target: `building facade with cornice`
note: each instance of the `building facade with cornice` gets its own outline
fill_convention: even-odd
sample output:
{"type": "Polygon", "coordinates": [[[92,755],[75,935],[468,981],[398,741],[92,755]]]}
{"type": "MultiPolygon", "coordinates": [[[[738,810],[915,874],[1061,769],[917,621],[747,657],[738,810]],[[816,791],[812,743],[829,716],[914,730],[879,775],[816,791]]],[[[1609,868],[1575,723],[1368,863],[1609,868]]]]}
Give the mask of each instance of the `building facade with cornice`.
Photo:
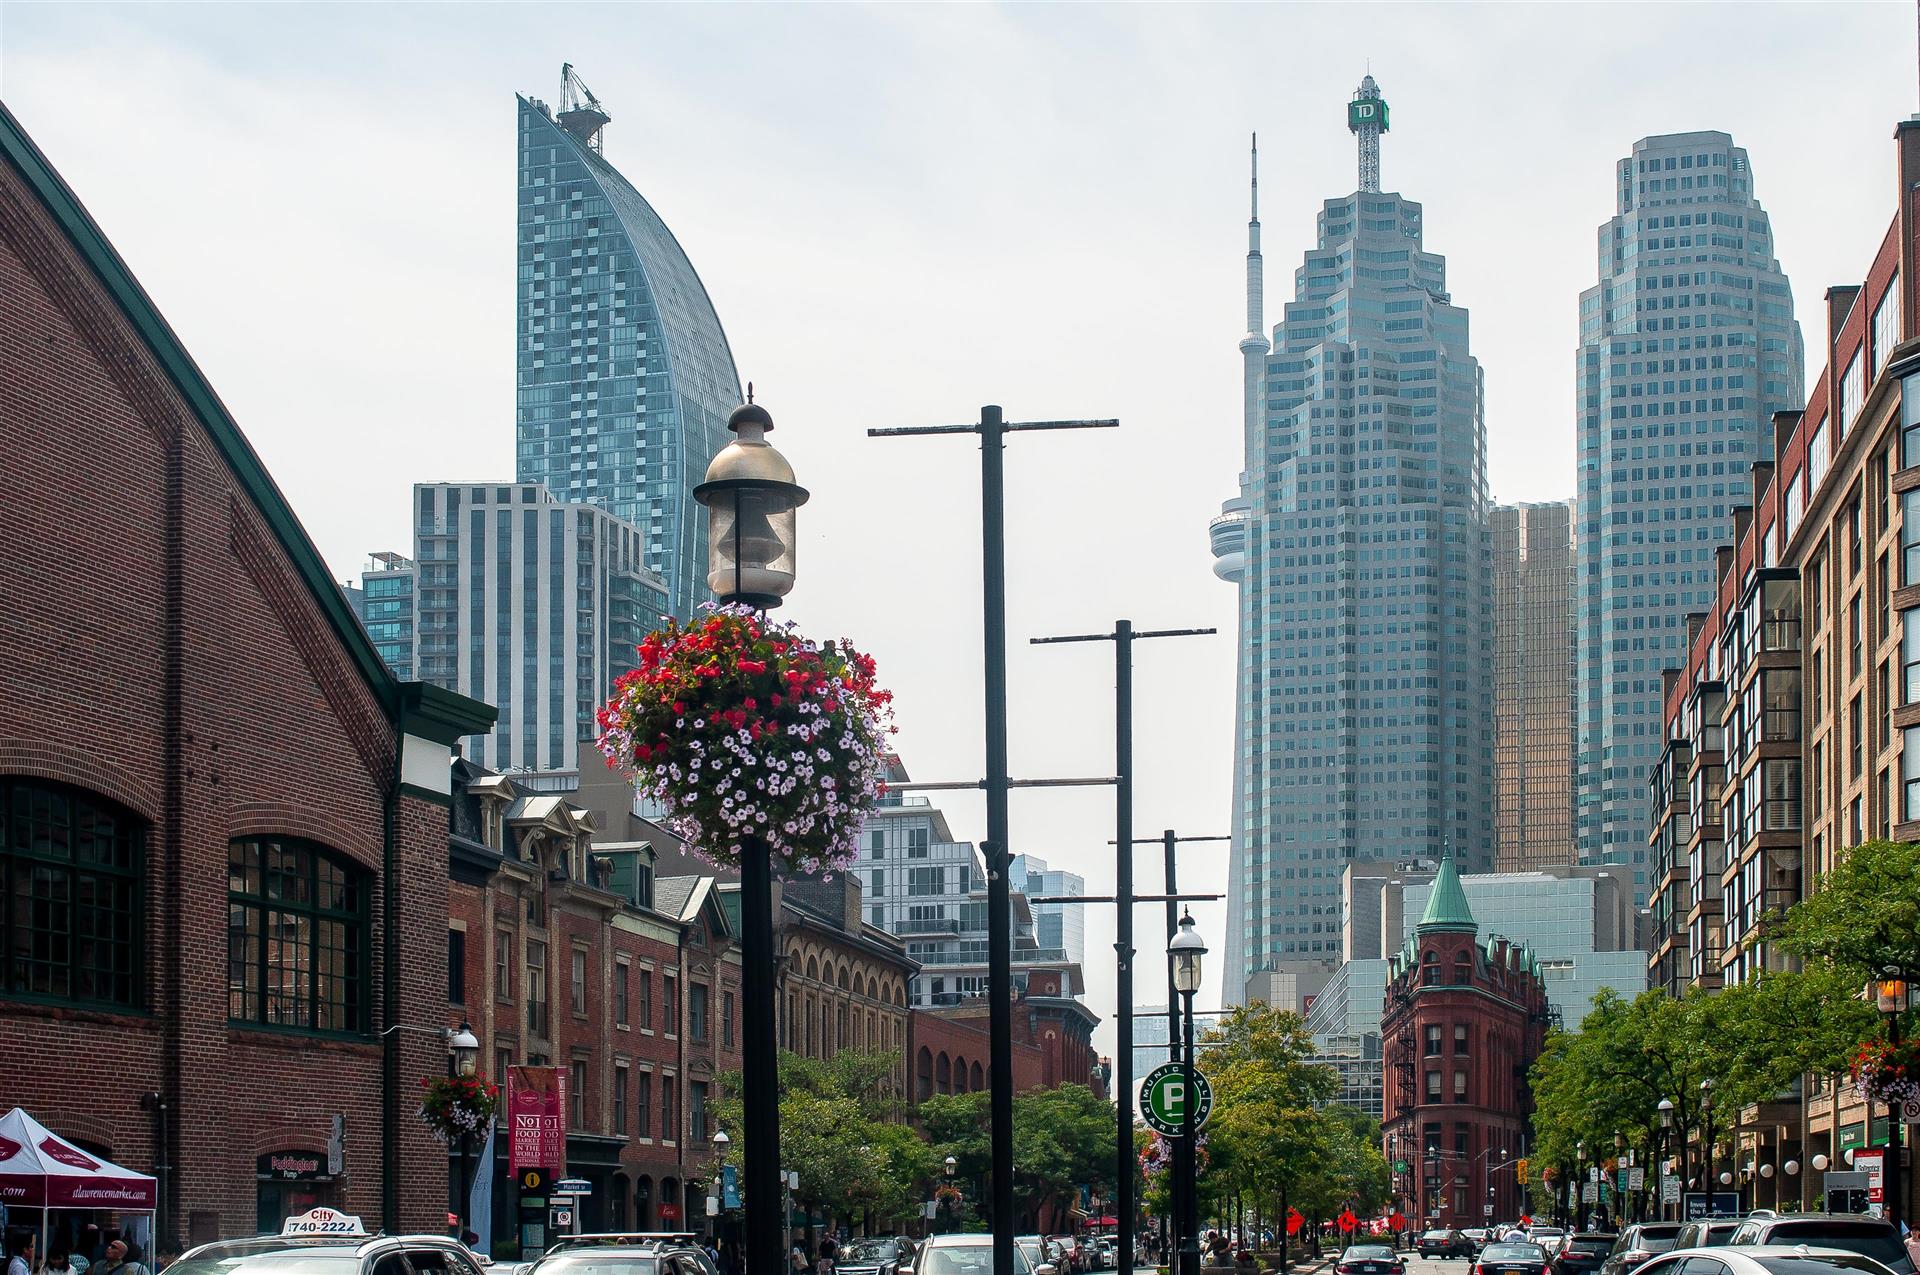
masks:
{"type": "Polygon", "coordinates": [[[1383,1150],[1390,1164],[1407,1166],[1395,1174],[1394,1191],[1417,1224],[1453,1227],[1485,1225],[1486,1217],[1510,1221],[1520,1215],[1523,1203],[1513,1164],[1523,1152],[1532,1107],[1527,1077],[1544,1044],[1550,1006],[1537,963],[1529,949],[1493,935],[1483,942],[1452,858],[1442,860],[1424,911],[1403,949],[1390,959],[1381,1029],[1385,1060],[1383,1150]]]}

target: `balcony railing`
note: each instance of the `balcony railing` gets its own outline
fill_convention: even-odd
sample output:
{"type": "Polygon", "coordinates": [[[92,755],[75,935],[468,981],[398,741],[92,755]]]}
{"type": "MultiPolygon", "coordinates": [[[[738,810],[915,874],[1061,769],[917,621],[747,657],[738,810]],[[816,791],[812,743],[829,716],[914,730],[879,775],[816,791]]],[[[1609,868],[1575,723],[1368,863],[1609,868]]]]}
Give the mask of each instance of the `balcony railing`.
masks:
{"type": "Polygon", "coordinates": [[[941,918],[928,918],[924,919],[908,919],[899,923],[898,935],[949,934],[958,935],[960,926],[958,920],[941,918]]]}

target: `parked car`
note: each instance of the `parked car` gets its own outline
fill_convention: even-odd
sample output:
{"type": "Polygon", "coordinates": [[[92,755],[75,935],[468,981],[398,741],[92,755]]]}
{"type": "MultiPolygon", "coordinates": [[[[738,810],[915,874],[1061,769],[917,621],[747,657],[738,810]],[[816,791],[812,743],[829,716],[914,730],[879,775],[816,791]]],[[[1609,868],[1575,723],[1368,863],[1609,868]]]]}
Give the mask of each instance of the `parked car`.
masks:
{"type": "Polygon", "coordinates": [[[1377,1244],[1355,1244],[1348,1247],[1341,1256],[1335,1268],[1336,1275],[1405,1275],[1405,1265],[1399,1255],[1389,1246],[1377,1244]]]}
{"type": "Polygon", "coordinates": [[[1415,1248],[1422,1259],[1433,1257],[1444,1258],[1454,1257],[1470,1259],[1474,1256],[1472,1243],[1458,1230],[1436,1228],[1422,1232],[1416,1241],[1415,1248]]]}
{"type": "Polygon", "coordinates": [[[1856,1214],[1803,1214],[1784,1216],[1750,1216],[1740,1222],[1728,1243],[1739,1246],[1805,1246],[1848,1251],[1870,1258],[1900,1275],[1916,1275],[1915,1265],[1895,1226],[1886,1220],[1856,1214]]]}
{"type": "Polygon", "coordinates": [[[1549,1257],[1555,1257],[1563,1248],[1567,1238],[1566,1229],[1547,1225],[1535,1225],[1527,1228],[1528,1242],[1537,1243],[1548,1253],[1549,1257]]]}
{"type": "MultiPolygon", "coordinates": [[[[977,1233],[954,1233],[928,1237],[920,1246],[914,1257],[913,1275],[992,1275],[994,1268],[993,1239],[992,1235],[977,1233]]],[[[1036,1267],[1027,1256],[1024,1248],[1017,1242],[1014,1246],[1014,1275],[1046,1275],[1046,1266],[1036,1267]]]]}
{"type": "Polygon", "coordinates": [[[293,1270],[326,1271],[333,1275],[362,1275],[410,1268],[442,1275],[469,1275],[478,1271],[474,1255],[455,1239],[430,1235],[371,1236],[358,1228],[358,1219],[350,1219],[354,1228],[321,1234],[283,1234],[213,1242],[191,1248],[167,1268],[188,1275],[226,1275],[229,1271],[256,1275],[293,1270]]]}
{"type": "Polygon", "coordinates": [[[1639,1267],[1638,1275],[1702,1275],[1892,1275],[1890,1268],[1871,1257],[1849,1250],[1801,1245],[1720,1246],[1670,1251],[1639,1267]]]}
{"type": "Polygon", "coordinates": [[[837,1275],[901,1275],[903,1260],[899,1245],[893,1237],[863,1238],[849,1240],[841,1249],[835,1265],[837,1275]]]}
{"type": "Polygon", "coordinates": [[[1101,1269],[1117,1269],[1121,1266],[1118,1257],[1118,1241],[1116,1236],[1101,1236],[1096,1238],[1094,1245],[1101,1269]]]}
{"type": "Polygon", "coordinates": [[[1551,1254],[1552,1269],[1556,1275],[1591,1275],[1601,1268],[1619,1237],[1614,1233],[1583,1233],[1562,1237],[1551,1254]]]}
{"type": "Polygon", "coordinates": [[[1599,1269],[1599,1275],[1627,1275],[1654,1256],[1673,1249],[1681,1224],[1676,1222],[1630,1224],[1621,1231],[1599,1269]]]}
{"type": "Polygon", "coordinates": [[[1038,1235],[1016,1236],[1015,1245],[1022,1253],[1037,1275],[1058,1275],[1057,1269],[1044,1251],[1042,1238],[1038,1235]]]}
{"type": "Polygon", "coordinates": [[[718,1275],[717,1269],[696,1235],[689,1233],[648,1233],[603,1233],[559,1237],[548,1251],[529,1268],[528,1275],[718,1275]]]}
{"type": "Polygon", "coordinates": [[[1543,1247],[1532,1242],[1494,1242],[1487,1245],[1477,1258],[1471,1275],[1547,1275],[1551,1260],[1543,1247]]]}
{"type": "MultiPolygon", "coordinates": [[[[1684,1224],[1676,1239],[1674,1250],[1723,1246],[1731,1243],[1733,1235],[1741,1223],[1740,1219],[1719,1218],[1715,1219],[1697,1219],[1684,1224]]],[[[1761,1216],[1757,1213],[1751,1216],[1761,1216]]]]}

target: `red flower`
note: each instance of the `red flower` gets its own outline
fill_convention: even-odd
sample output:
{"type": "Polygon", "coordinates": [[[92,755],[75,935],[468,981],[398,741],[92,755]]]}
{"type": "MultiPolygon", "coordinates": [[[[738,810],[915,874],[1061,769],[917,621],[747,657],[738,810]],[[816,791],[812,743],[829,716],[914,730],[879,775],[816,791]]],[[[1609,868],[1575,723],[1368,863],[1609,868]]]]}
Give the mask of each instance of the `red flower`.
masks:
{"type": "Polygon", "coordinates": [[[767,665],[764,661],[756,660],[742,659],[737,662],[736,666],[740,671],[752,674],[764,673],[767,669],[767,665]]]}

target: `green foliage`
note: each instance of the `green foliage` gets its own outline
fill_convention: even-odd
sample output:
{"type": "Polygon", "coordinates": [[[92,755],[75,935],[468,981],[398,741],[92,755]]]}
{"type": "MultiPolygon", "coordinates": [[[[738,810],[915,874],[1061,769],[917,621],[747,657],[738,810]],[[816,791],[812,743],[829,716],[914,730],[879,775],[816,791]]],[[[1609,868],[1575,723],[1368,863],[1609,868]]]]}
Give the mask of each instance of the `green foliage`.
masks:
{"type": "Polygon", "coordinates": [[[1783,950],[1813,966],[1828,967],[1852,977],[1856,984],[1890,966],[1912,978],[1920,976],[1920,843],[1901,843],[1875,840],[1843,852],[1830,872],[1818,882],[1818,890],[1789,909],[1769,937],[1783,950]]]}

